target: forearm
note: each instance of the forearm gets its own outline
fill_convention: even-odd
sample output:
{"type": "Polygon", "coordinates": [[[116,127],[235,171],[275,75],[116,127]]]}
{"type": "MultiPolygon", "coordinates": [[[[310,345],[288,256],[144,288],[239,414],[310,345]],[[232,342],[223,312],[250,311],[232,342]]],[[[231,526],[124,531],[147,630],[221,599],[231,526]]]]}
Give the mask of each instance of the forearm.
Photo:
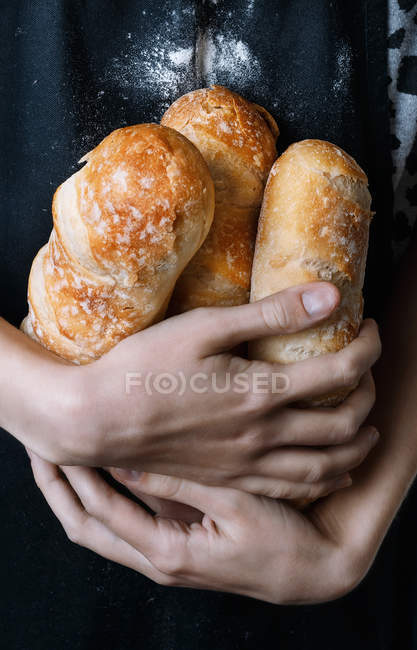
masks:
{"type": "MultiPolygon", "coordinates": [[[[381,486],[379,496],[382,510],[391,507],[389,501],[400,504],[417,472],[417,292],[412,283],[417,276],[417,246],[414,244],[398,274],[394,287],[393,298],[387,312],[387,318],[382,330],[383,354],[375,372],[377,395],[376,405],[369,419],[378,427],[381,433],[381,443],[374,456],[369,472],[369,490],[374,482],[381,486]]],[[[363,467],[360,472],[361,480],[367,480],[367,468],[363,467]]]]}
{"type": "MultiPolygon", "coordinates": [[[[368,420],[377,426],[381,433],[381,442],[374,454],[370,476],[374,475],[383,482],[389,492],[399,496],[407,490],[417,471],[417,291],[413,286],[414,278],[417,278],[417,246],[413,245],[396,279],[393,292],[393,297],[388,307],[386,320],[382,328],[383,354],[375,369],[375,376],[377,395],[376,405],[368,420]]],[[[365,466],[361,471],[365,479],[368,472],[365,466]]]]}
{"type": "Polygon", "coordinates": [[[330,496],[332,517],[326,517],[326,526],[335,529],[330,531],[334,535],[348,539],[359,548],[367,547],[377,550],[408,490],[417,472],[417,291],[413,291],[412,281],[417,275],[417,251],[414,245],[398,274],[394,287],[393,298],[388,306],[387,317],[382,328],[382,356],[375,369],[376,393],[376,404],[368,419],[369,423],[377,426],[381,436],[380,442],[367,461],[353,473],[353,486],[343,494],[330,496]]]}
{"type": "Polygon", "coordinates": [[[67,414],[74,410],[76,391],[72,390],[74,385],[72,370],[66,362],[53,355],[5,321],[0,318],[0,426],[9,432],[24,444],[48,457],[54,442],[58,443],[59,432],[58,430],[67,414]]]}

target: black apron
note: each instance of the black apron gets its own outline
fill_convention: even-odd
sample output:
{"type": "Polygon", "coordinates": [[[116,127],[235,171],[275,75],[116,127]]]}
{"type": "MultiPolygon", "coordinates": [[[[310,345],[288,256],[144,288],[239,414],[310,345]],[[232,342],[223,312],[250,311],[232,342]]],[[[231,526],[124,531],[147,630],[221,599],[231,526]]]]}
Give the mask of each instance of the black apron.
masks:
{"type": "MultiPolygon", "coordinates": [[[[378,0],[244,0],[192,1],[108,0],[1,0],[0,26],[1,90],[0,314],[17,326],[26,312],[27,278],[34,255],[48,237],[51,227],[51,200],[54,189],[77,169],[76,161],[115,127],[160,119],[164,108],[180,94],[217,80],[272,111],[280,126],[279,150],[302,138],[322,138],[336,143],[353,155],[368,173],[377,214],[373,222],[365,292],[367,315],[380,317],[391,275],[390,243],[392,206],[386,79],[386,2],[378,0]],[[196,66],[195,44],[206,46],[210,62],[196,66]],[[157,63],[167,57],[178,64],[175,74],[168,75],[157,63]],[[232,47],[240,55],[240,64],[232,70],[227,66],[232,47]],[[213,46],[220,52],[213,60],[213,46]]],[[[211,650],[276,649],[377,650],[417,648],[415,619],[416,561],[415,493],[409,496],[385,541],[372,570],[356,591],[339,601],[318,606],[280,607],[232,595],[160,587],[134,572],[107,561],[69,542],[35,485],[22,447],[10,436],[0,430],[0,500],[2,524],[0,566],[0,643],[10,650],[84,649],[211,650]]]]}

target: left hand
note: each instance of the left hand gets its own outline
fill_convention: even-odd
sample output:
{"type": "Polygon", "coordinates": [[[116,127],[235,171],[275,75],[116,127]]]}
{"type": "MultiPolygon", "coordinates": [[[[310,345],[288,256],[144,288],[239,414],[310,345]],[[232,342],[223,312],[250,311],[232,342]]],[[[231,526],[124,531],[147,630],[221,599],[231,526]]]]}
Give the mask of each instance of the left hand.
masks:
{"type": "MultiPolygon", "coordinates": [[[[311,507],[306,514],[299,513],[283,502],[242,492],[235,489],[206,486],[187,480],[145,473],[135,483],[135,490],[159,498],[178,501],[205,513],[200,521],[189,523],[150,515],[141,507],[112,489],[93,469],[82,467],[62,467],[66,479],[56,466],[30,453],[36,482],[71,540],[94,551],[107,558],[134,569],[160,584],[216,590],[240,594],[275,603],[314,603],[331,600],[347,593],[362,579],[373,560],[378,545],[357,545],[355,536],[345,537],[346,527],[337,525],[333,517],[326,519],[325,501],[311,507]]],[[[356,509],[354,519],[361,528],[372,523],[362,520],[356,509]]],[[[329,499],[344,497],[340,491],[329,499]]]]}

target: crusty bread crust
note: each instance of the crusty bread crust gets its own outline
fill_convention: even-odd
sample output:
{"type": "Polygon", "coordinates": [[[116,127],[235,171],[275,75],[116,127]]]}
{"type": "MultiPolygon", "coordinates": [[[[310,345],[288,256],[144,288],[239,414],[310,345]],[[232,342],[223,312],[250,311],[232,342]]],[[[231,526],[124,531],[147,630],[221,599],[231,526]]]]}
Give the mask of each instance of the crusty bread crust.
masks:
{"type": "Polygon", "coordinates": [[[249,102],[230,90],[220,86],[213,86],[188,93],[175,101],[162,118],[161,124],[172,127],[183,134],[197,146],[207,163],[214,181],[216,193],[216,203],[214,221],[207,238],[178,280],[170,307],[172,313],[182,312],[196,307],[218,305],[238,305],[249,301],[250,279],[257,222],[264,188],[269,171],[276,157],[275,144],[279,131],[274,118],[263,108],[249,102]]]}
{"type": "MultiPolygon", "coordinates": [[[[335,352],[344,347],[356,337],[361,323],[363,308],[362,290],[365,270],[371,212],[371,197],[367,187],[367,177],[355,161],[340,148],[328,142],[317,140],[307,140],[291,145],[275,163],[271,171],[266,188],[259,222],[252,276],[251,302],[291,286],[311,281],[324,280],[334,283],[340,290],[342,302],[334,314],[321,325],[296,334],[266,337],[250,344],[250,358],[272,361],[286,364],[324,353],[335,352]]],[[[347,395],[349,389],[307,403],[316,405],[336,405],[347,395]]]]}
{"type": "Polygon", "coordinates": [[[35,258],[30,275],[28,296],[29,314],[22,324],[24,331],[60,356],[76,363],[86,363],[99,357],[123,338],[148,326],[163,316],[177,278],[207,236],[214,215],[214,187],[207,165],[196,147],[175,130],[155,124],[143,124],[115,130],[81,160],[88,163],[58,188],[53,199],[54,226],[48,243],[35,258]]]}

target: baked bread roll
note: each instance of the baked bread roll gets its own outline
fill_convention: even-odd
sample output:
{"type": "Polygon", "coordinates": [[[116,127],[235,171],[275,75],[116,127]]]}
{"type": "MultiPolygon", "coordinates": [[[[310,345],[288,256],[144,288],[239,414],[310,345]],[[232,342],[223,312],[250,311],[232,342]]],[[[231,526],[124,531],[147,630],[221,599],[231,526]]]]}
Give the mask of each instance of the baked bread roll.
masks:
{"type": "MultiPolygon", "coordinates": [[[[255,301],[288,287],[311,281],[330,281],[340,289],[341,303],[329,319],[318,326],[302,332],[283,336],[271,336],[251,343],[249,349],[251,358],[286,364],[322,354],[340,350],[356,337],[361,323],[363,307],[362,291],[367,253],[369,228],[371,217],[371,198],[366,175],[354,160],[338,147],[328,142],[317,140],[306,140],[290,146],[275,163],[271,171],[265,192],[258,229],[252,276],[251,301],[255,301]]],[[[305,403],[309,405],[337,405],[351,391],[347,389],[305,403]]]]}
{"type": "Polygon", "coordinates": [[[174,128],[196,145],[206,161],[215,184],[215,217],[207,239],[188,265],[177,282],[170,307],[170,313],[179,313],[196,307],[218,305],[239,305],[249,301],[250,279],[257,223],[264,187],[271,167],[276,157],[275,143],[279,132],[275,121],[265,109],[247,101],[235,93],[221,86],[213,86],[188,93],[175,101],[162,118],[161,124],[174,128]]]}
{"type": "Polygon", "coordinates": [[[30,273],[28,294],[29,314],[22,323],[23,331],[63,358],[78,363],[86,363],[98,358],[123,338],[148,326],[163,316],[177,278],[207,236],[214,214],[214,186],[207,166],[198,150],[185,138],[174,130],[155,124],[144,124],[115,130],[80,161],[88,163],[62,184],[55,193],[52,206],[54,226],[49,241],[37,254],[30,273]]]}

